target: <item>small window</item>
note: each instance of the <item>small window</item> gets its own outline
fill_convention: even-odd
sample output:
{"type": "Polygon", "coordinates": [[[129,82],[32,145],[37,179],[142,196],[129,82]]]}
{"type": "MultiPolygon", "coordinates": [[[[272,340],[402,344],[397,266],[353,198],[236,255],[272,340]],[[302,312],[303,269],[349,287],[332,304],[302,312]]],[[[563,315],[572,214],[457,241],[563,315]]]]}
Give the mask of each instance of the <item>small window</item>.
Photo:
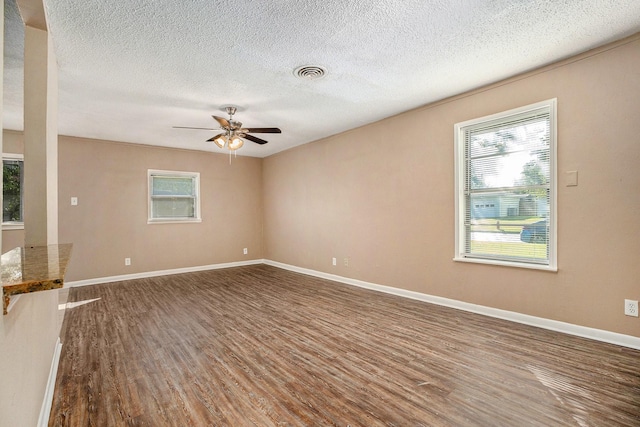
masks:
{"type": "Polygon", "coordinates": [[[186,222],[200,222],[199,173],[166,171],[156,170],[148,170],[149,186],[149,223],[186,222]]]}
{"type": "Polygon", "coordinates": [[[555,196],[556,182],[556,99],[525,107],[455,125],[456,189],[456,249],[455,260],[556,270],[556,201],[555,196]],[[479,203],[490,199],[491,203],[479,203]]]}
{"type": "Polygon", "coordinates": [[[23,211],[23,199],[24,167],[23,156],[19,154],[3,154],[3,218],[2,223],[3,229],[20,229],[24,228],[23,211]]]}

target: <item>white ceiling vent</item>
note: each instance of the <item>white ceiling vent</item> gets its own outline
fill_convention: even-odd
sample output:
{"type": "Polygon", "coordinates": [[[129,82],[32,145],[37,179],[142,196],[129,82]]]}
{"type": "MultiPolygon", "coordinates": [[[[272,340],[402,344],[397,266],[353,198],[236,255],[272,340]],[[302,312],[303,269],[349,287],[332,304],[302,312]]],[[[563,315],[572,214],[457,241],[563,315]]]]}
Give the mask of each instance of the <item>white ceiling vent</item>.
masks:
{"type": "Polygon", "coordinates": [[[322,78],[326,75],[326,71],[323,67],[310,65],[312,66],[303,66],[299,67],[294,70],[294,75],[299,78],[309,80],[314,80],[322,78]]]}

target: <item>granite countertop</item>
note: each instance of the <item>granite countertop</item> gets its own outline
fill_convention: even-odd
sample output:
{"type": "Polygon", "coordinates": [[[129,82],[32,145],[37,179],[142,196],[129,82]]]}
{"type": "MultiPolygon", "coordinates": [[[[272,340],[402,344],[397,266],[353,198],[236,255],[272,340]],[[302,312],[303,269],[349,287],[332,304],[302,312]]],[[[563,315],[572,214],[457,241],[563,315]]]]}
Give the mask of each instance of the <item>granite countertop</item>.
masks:
{"type": "Polygon", "coordinates": [[[1,280],[3,293],[3,313],[7,315],[7,309],[9,305],[11,296],[26,293],[62,288],[64,277],[71,253],[72,244],[54,244],[56,245],[22,247],[18,247],[2,255],[0,261],[1,280]]]}

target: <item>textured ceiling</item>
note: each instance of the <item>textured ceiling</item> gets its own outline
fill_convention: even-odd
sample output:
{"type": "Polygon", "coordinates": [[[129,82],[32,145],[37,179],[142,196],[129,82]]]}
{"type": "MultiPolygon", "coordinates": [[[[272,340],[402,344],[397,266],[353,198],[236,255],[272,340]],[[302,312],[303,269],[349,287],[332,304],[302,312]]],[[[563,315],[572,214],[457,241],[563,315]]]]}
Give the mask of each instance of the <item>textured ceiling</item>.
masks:
{"type": "MultiPolygon", "coordinates": [[[[262,146],[248,142],[237,154],[261,157],[388,117],[558,60],[640,31],[640,0],[279,0],[271,1],[235,0],[149,1],[57,0],[44,3],[59,65],[59,134],[210,151],[220,150],[206,141],[213,131],[175,129],[171,126],[217,127],[210,115],[224,116],[220,108],[229,104],[240,106],[236,119],[251,127],[281,127],[282,135],[255,135],[271,141],[262,146]],[[300,65],[320,65],[328,70],[327,77],[312,81],[295,78],[293,70],[300,65]]],[[[20,80],[11,69],[5,76],[5,128],[22,130],[20,80]]],[[[5,57],[19,56],[21,36],[7,35],[5,57]]],[[[12,0],[6,0],[6,21],[12,20],[12,0]]],[[[7,21],[7,33],[20,30],[7,21]]],[[[10,60],[4,68],[16,66],[10,60]]]]}

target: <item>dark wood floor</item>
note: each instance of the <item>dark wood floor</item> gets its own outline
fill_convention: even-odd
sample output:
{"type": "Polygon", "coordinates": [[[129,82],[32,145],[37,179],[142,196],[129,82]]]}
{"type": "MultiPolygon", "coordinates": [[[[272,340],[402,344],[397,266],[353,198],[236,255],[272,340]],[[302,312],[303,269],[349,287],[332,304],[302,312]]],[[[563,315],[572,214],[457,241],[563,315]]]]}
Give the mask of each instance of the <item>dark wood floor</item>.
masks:
{"type": "Polygon", "coordinates": [[[68,300],[79,305],[67,309],[62,332],[63,347],[49,426],[523,426],[640,426],[640,351],[637,351],[366,290],[261,265],[73,288],[68,300]]]}

